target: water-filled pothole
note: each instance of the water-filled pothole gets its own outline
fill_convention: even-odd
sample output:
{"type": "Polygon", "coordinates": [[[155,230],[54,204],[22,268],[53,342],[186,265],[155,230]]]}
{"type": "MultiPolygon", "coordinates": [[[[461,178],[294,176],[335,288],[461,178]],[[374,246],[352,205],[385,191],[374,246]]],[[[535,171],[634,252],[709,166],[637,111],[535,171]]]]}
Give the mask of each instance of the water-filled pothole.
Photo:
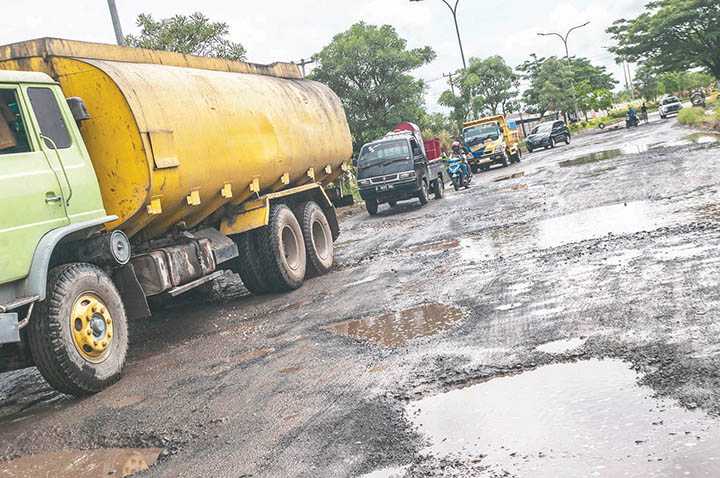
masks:
{"type": "Polygon", "coordinates": [[[653,398],[651,389],[637,385],[638,374],[620,360],[594,360],[548,365],[517,375],[497,378],[484,383],[423,399],[408,405],[408,414],[432,443],[427,451],[439,456],[465,456],[469,459],[485,454],[484,463],[521,477],[595,476],[618,477],[720,476],[720,423],[700,411],[689,411],[667,400],[653,398]]]}
{"type": "Polygon", "coordinates": [[[573,351],[584,345],[588,338],[570,338],[568,339],[560,339],[542,344],[536,347],[536,350],[542,352],[550,354],[561,354],[573,351]]]}
{"type": "Polygon", "coordinates": [[[366,340],[381,345],[391,347],[404,346],[410,339],[436,334],[447,330],[463,318],[462,310],[442,304],[426,304],[421,306],[397,312],[393,312],[373,317],[349,320],[327,326],[323,328],[336,334],[366,340]]]}
{"type": "Polygon", "coordinates": [[[29,478],[42,477],[65,478],[129,477],[135,474],[149,469],[157,460],[161,450],[156,448],[147,449],[107,449],[85,450],[67,450],[58,452],[24,456],[2,464],[0,468],[0,476],[11,478],[29,478]]]}

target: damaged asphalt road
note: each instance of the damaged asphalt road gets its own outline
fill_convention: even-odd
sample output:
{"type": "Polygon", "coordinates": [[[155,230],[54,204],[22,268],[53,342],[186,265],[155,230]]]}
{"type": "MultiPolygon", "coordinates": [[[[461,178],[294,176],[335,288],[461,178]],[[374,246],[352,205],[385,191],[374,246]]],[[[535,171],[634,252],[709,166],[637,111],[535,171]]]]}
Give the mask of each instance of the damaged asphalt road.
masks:
{"type": "MultiPolygon", "coordinates": [[[[229,279],[226,302],[204,303],[194,296],[158,314],[152,321],[133,325],[130,362],[122,382],[91,398],[74,399],[54,393],[33,370],[2,375],[0,394],[0,477],[22,476],[23,461],[38,464],[56,452],[77,451],[88,461],[104,459],[100,449],[157,449],[157,461],[142,476],[307,476],[483,476],[719,476],[720,468],[720,337],[718,280],[720,229],[720,146],[712,135],[695,135],[671,121],[657,121],[639,128],[578,137],[571,145],[526,155],[520,164],[475,176],[472,189],[451,193],[421,209],[416,202],[403,203],[372,218],[359,208],[344,212],[335,270],[288,295],[249,297],[229,279]]],[[[96,476],[122,476],[125,472],[115,463],[95,463],[96,476]]]]}

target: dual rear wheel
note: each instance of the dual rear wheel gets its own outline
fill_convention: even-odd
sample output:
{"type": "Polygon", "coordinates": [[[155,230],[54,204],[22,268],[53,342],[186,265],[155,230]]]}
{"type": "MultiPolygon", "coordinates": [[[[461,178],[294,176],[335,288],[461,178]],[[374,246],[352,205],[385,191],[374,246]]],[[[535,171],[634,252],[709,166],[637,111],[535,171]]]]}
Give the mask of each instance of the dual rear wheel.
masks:
{"type": "Polygon", "coordinates": [[[332,232],[325,213],[315,201],[308,201],[298,205],[292,209],[286,204],[272,205],[268,226],[232,237],[239,248],[239,256],[231,264],[230,269],[238,273],[248,290],[255,294],[277,293],[294,290],[300,287],[306,277],[325,274],[332,268],[334,257],[334,248],[332,232]]]}

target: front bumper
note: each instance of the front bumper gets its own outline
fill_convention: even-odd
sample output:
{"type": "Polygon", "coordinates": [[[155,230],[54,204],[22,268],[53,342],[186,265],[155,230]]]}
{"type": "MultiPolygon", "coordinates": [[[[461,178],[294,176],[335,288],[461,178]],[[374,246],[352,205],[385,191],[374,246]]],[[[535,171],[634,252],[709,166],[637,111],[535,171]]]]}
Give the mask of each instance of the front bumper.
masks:
{"type": "Polygon", "coordinates": [[[468,161],[472,165],[483,165],[502,164],[504,160],[505,156],[503,153],[492,153],[488,154],[477,155],[473,154],[473,158],[468,161]]]}
{"type": "Polygon", "coordinates": [[[381,203],[391,201],[399,201],[416,197],[419,191],[417,179],[411,179],[409,180],[388,182],[382,183],[378,183],[368,186],[359,188],[359,192],[363,200],[376,199],[381,203]]]}

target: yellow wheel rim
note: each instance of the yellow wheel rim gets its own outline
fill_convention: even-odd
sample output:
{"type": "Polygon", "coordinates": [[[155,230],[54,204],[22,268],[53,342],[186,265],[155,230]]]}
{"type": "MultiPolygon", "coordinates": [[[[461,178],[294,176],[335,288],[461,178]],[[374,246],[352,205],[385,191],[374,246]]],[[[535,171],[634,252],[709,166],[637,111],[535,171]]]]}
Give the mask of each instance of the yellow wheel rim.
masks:
{"type": "Polygon", "coordinates": [[[70,324],[74,346],[80,355],[86,360],[93,363],[100,363],[106,359],[111,346],[114,334],[112,318],[106,306],[99,297],[91,293],[84,293],[77,298],[73,305],[70,320],[70,324]]]}

